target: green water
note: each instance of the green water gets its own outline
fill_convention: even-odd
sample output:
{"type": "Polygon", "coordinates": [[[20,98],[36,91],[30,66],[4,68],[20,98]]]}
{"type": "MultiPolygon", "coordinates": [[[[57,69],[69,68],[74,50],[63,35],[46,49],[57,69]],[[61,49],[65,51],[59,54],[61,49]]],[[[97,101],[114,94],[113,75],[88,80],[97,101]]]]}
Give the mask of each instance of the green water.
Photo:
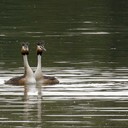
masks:
{"type": "Polygon", "coordinates": [[[3,128],[84,128],[88,127],[93,128],[127,128],[128,126],[128,81],[128,26],[128,1],[100,0],[30,0],[8,0],[10,1],[2,0],[0,4],[0,127],[3,128]],[[46,42],[45,47],[48,51],[43,54],[42,62],[44,74],[57,77],[60,81],[60,84],[45,87],[41,85],[19,86],[5,85],[3,81],[13,77],[24,73],[22,56],[20,54],[21,42],[29,42],[30,46],[29,63],[34,71],[36,68],[36,42],[43,40],[46,42]]]}

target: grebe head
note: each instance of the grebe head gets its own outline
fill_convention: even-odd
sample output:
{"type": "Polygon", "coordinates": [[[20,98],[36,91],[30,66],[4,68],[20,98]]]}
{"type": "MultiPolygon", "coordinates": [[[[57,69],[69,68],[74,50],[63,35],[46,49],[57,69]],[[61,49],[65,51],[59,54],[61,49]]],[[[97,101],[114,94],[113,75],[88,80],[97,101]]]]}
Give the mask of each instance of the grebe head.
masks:
{"type": "Polygon", "coordinates": [[[29,44],[24,42],[22,43],[21,54],[24,55],[28,55],[29,54],[29,50],[28,46],[29,44]]]}
{"type": "Polygon", "coordinates": [[[37,55],[42,55],[42,53],[46,51],[46,50],[44,46],[44,42],[38,42],[37,45],[37,55]]]}

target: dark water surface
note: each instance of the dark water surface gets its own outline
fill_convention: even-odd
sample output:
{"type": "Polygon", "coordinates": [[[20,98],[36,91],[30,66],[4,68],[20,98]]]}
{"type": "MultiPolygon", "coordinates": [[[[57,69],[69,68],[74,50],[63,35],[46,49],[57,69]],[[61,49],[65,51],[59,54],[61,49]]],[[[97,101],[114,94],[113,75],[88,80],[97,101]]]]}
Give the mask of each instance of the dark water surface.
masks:
{"type": "Polygon", "coordinates": [[[0,83],[0,128],[87,128],[128,128],[128,1],[100,0],[30,0],[8,0],[10,1],[2,0],[0,4],[0,83]],[[30,47],[29,62],[34,71],[36,68],[36,41],[45,40],[47,52],[44,55],[42,60],[43,70],[45,74],[55,76],[60,80],[60,84],[45,86],[41,85],[19,86],[5,85],[3,81],[13,77],[24,73],[22,58],[20,54],[21,41],[26,41],[30,42],[30,47]]]}

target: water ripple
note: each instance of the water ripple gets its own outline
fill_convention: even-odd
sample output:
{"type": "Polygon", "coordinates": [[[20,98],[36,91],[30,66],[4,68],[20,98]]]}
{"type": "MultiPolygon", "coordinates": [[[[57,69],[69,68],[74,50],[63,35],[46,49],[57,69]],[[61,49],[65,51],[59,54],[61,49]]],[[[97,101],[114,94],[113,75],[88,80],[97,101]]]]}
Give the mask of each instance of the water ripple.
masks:
{"type": "MultiPolygon", "coordinates": [[[[66,128],[76,126],[81,128],[85,126],[92,127],[96,125],[96,121],[107,122],[107,124],[111,124],[115,122],[117,123],[122,121],[125,122],[127,121],[127,114],[128,110],[127,103],[128,97],[127,76],[128,70],[123,68],[113,70],[105,68],[106,69],[89,69],[81,68],[83,69],[67,68],[63,67],[59,68],[56,67],[52,68],[46,68],[44,72],[48,72],[51,76],[56,73],[59,80],[60,80],[60,84],[54,85],[37,85],[19,86],[7,85],[1,84],[0,89],[0,103],[1,115],[5,115],[0,117],[0,122],[5,124],[14,123],[24,123],[24,126],[32,124],[37,124],[40,128],[43,123],[49,125],[55,124],[57,127],[62,125],[66,128]],[[18,118],[13,118],[18,115],[18,118]],[[4,113],[10,113],[11,117],[10,115],[4,113]],[[50,74],[50,70],[52,73],[50,74]]],[[[11,73],[6,76],[1,77],[0,81],[3,83],[6,79],[10,78],[16,75],[17,71],[16,69],[13,73],[11,73]]]]}

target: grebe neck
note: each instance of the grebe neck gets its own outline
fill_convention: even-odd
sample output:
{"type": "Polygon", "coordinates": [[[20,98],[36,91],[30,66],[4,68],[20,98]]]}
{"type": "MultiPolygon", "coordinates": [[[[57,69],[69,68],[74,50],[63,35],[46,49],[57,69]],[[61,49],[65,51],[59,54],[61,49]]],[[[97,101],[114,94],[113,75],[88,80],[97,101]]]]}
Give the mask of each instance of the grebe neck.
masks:
{"type": "Polygon", "coordinates": [[[41,71],[42,66],[41,61],[41,55],[36,56],[38,57],[38,61],[37,59],[38,63],[37,68],[38,69],[41,71]]]}
{"type": "Polygon", "coordinates": [[[25,76],[29,77],[30,75],[30,77],[33,76],[33,72],[28,63],[28,60],[27,55],[23,55],[24,66],[25,70],[25,76]]]}
{"type": "Polygon", "coordinates": [[[41,55],[37,55],[37,68],[35,72],[35,78],[38,79],[43,76],[42,70],[41,59],[41,55]]]}

